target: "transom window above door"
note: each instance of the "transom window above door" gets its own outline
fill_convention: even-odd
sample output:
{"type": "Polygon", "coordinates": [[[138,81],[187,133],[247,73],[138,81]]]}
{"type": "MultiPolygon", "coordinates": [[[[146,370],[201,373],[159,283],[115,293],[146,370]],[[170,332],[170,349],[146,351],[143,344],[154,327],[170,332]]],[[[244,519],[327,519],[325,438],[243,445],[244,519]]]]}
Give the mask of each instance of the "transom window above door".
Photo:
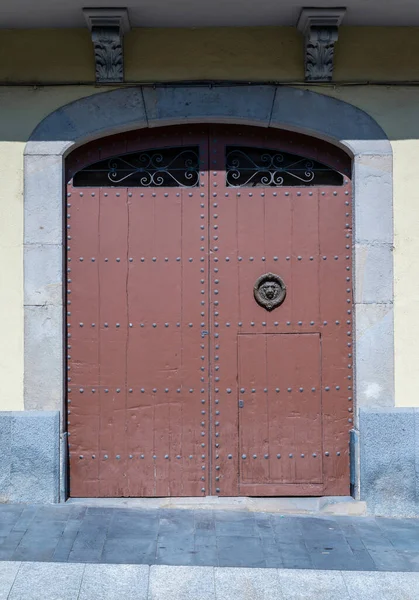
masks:
{"type": "Polygon", "coordinates": [[[73,182],[73,187],[102,187],[106,186],[123,187],[196,187],[199,183],[199,146],[181,146],[155,149],[120,155],[89,165],[74,175],[73,182]]]}
{"type": "Polygon", "coordinates": [[[226,187],[254,187],[309,186],[328,185],[339,186],[343,185],[343,178],[342,174],[326,165],[312,159],[276,150],[245,146],[226,146],[226,187]]]}
{"type": "MultiPolygon", "coordinates": [[[[136,152],[119,154],[91,164],[76,172],[73,178],[73,187],[80,187],[181,187],[190,188],[199,186],[200,171],[200,145],[192,146],[178,146],[148,149],[136,152]]],[[[325,164],[311,158],[279,150],[260,147],[226,145],[224,163],[226,187],[240,187],[342,186],[344,182],[342,173],[325,164]]],[[[201,165],[204,170],[209,166],[201,165]]]]}

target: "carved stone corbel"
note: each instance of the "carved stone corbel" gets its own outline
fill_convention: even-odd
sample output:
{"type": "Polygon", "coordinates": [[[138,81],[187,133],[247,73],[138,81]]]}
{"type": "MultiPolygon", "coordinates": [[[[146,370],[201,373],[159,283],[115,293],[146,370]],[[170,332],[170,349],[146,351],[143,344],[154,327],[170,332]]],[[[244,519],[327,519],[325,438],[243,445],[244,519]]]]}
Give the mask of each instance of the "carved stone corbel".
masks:
{"type": "Polygon", "coordinates": [[[85,8],[83,11],[88,25],[91,32],[95,56],[95,75],[97,83],[116,83],[124,81],[124,69],[123,36],[129,31],[130,27],[127,9],[93,9],[85,8]]]}
{"type": "Polygon", "coordinates": [[[332,80],[334,61],[334,47],[338,37],[338,28],[344,17],[346,8],[303,8],[300,15],[297,25],[297,29],[304,35],[305,43],[304,54],[305,80],[312,82],[323,82],[332,80]]]}

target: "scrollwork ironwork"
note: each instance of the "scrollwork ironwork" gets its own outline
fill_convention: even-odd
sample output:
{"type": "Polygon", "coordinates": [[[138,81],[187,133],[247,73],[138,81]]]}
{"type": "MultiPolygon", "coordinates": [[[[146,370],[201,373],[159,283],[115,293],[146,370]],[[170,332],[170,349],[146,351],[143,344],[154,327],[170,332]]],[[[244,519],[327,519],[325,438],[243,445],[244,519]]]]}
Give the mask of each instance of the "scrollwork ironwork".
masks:
{"type": "Polygon", "coordinates": [[[317,185],[343,185],[343,178],[341,174],[327,166],[316,161],[289,153],[261,148],[227,146],[226,151],[226,184],[230,187],[253,187],[257,186],[268,187],[317,185]]]}
{"type": "Polygon", "coordinates": [[[199,147],[176,147],[170,148],[156,149],[121,155],[93,164],[76,173],[73,178],[74,187],[97,186],[166,187],[196,187],[199,183],[199,147]]]}

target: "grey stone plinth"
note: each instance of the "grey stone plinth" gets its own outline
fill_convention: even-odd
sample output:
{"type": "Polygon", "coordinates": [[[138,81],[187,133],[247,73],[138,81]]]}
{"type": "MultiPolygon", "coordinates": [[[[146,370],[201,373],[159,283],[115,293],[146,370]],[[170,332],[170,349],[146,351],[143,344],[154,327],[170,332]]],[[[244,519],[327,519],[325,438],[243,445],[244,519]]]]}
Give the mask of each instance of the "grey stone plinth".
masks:
{"type": "Polygon", "coordinates": [[[419,515],[419,409],[409,408],[378,408],[361,408],[359,414],[360,456],[360,491],[361,499],[366,501],[369,512],[376,515],[401,516],[411,517],[419,515]]]}
{"type": "Polygon", "coordinates": [[[59,439],[60,435],[59,418],[59,413],[50,411],[24,411],[20,412],[0,412],[0,502],[42,503],[54,503],[59,501],[59,439]]]}

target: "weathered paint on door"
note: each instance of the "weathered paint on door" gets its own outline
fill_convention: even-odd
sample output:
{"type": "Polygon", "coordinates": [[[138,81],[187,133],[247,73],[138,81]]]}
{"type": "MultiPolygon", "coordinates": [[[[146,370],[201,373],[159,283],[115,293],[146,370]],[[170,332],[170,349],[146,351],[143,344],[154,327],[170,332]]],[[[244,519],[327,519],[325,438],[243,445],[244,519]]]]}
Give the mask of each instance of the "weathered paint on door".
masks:
{"type": "MultiPolygon", "coordinates": [[[[351,212],[350,161],[341,151],[317,140],[285,132],[233,126],[187,126],[117,135],[87,145],[69,156],[67,197],[68,417],[71,496],[335,495],[349,492],[349,430],[352,426],[351,257],[351,212]],[[264,163],[271,150],[309,158],[292,176],[299,178],[317,160],[344,174],[341,185],[280,185],[252,180],[228,166],[228,155],[233,163],[241,149],[258,148],[264,163]],[[129,187],[114,181],[120,174],[111,157],[126,156],[123,178],[132,167],[132,152],[147,153],[152,148],[191,149],[200,157],[196,185],[158,180],[158,165],[151,174],[155,179],[129,187]],[[280,276],[287,288],[283,304],[269,311],[255,301],[253,285],[266,272],[280,276]],[[109,185],[76,185],[75,172],[100,161],[109,167],[109,185]]],[[[176,166],[175,149],[168,162],[176,166]]]]}

